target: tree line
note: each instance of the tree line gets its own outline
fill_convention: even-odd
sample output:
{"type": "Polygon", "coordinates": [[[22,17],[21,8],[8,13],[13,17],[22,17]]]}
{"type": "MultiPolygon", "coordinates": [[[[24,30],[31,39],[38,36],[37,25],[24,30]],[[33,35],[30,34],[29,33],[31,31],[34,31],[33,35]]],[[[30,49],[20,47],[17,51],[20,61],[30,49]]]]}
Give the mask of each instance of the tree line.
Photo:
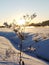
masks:
{"type": "Polygon", "coordinates": [[[42,23],[35,23],[37,24],[33,23],[28,26],[49,26],[49,20],[45,20],[47,21],[42,21],[42,23]]]}

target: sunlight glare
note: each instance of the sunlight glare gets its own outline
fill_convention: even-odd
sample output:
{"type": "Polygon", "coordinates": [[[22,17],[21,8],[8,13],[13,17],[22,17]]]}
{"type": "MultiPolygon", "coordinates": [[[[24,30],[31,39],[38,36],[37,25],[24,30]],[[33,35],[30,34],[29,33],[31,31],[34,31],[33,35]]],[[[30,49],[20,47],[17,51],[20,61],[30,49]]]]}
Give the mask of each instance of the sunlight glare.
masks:
{"type": "Polygon", "coordinates": [[[23,19],[20,20],[16,23],[19,25],[24,25],[25,24],[25,20],[23,19]]]}

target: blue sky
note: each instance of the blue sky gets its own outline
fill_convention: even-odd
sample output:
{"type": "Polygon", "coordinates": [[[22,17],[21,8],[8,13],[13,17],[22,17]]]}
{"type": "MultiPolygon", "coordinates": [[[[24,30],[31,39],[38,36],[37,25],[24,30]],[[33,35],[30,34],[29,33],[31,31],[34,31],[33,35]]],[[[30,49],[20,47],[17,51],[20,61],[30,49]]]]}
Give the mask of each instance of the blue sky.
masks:
{"type": "Polygon", "coordinates": [[[9,22],[13,20],[14,19],[18,19],[22,16],[26,14],[34,14],[32,13],[36,12],[37,16],[33,21],[34,22],[38,22],[49,19],[49,0],[0,0],[0,21],[1,23],[5,21],[8,21],[9,22]]]}

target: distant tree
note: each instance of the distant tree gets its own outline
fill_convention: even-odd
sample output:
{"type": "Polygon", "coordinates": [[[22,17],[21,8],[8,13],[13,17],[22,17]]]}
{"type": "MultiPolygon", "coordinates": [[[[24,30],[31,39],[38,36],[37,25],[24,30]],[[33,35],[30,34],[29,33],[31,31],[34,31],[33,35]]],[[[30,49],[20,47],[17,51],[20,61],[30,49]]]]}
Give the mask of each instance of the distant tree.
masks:
{"type": "Polygon", "coordinates": [[[44,21],[40,24],[43,26],[49,26],[49,20],[45,20],[47,21],[44,21]]]}
{"type": "Polygon", "coordinates": [[[13,25],[10,24],[9,26],[7,22],[4,22],[5,27],[9,28],[13,25]]]}
{"type": "Polygon", "coordinates": [[[47,21],[43,21],[42,23],[38,23],[34,24],[36,23],[32,23],[28,26],[49,26],[49,20],[45,20],[47,21]]]}
{"type": "Polygon", "coordinates": [[[6,22],[4,22],[4,24],[7,28],[8,27],[8,23],[6,22]]]}

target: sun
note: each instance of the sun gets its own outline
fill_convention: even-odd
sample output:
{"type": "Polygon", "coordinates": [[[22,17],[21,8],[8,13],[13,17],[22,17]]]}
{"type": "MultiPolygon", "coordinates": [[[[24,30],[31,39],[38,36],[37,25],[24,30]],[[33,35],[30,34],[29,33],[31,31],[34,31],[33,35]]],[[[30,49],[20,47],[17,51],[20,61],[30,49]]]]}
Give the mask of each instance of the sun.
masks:
{"type": "Polygon", "coordinates": [[[25,25],[25,20],[23,19],[19,19],[21,20],[17,21],[17,25],[25,25]]]}

